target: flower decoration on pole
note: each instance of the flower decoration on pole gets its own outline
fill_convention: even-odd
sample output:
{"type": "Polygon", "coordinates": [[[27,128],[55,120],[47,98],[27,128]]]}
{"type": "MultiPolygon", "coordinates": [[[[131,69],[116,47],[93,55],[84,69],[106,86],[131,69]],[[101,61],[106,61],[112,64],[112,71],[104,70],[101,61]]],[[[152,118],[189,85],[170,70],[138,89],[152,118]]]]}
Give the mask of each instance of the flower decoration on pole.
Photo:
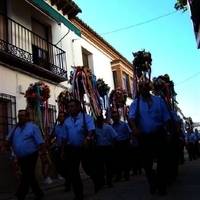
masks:
{"type": "Polygon", "coordinates": [[[111,91],[110,96],[110,101],[112,105],[112,106],[116,111],[119,108],[121,108],[125,106],[126,104],[127,99],[128,95],[128,94],[127,90],[122,89],[122,88],[119,87],[117,88],[116,89],[111,91]]]}
{"type": "Polygon", "coordinates": [[[137,96],[138,86],[137,87],[138,82],[142,81],[143,80],[148,80],[150,83],[151,77],[151,70],[152,60],[151,53],[144,50],[140,51],[138,51],[134,53],[132,53],[134,57],[134,59],[132,63],[133,67],[133,71],[134,85],[134,92],[135,90],[133,97],[134,95],[134,99],[137,96]],[[146,73],[148,73],[148,78],[146,74],[146,73]]]}
{"type": "Polygon", "coordinates": [[[42,131],[44,130],[43,127],[47,127],[49,123],[48,108],[48,100],[50,97],[50,90],[49,86],[44,83],[43,81],[38,81],[40,82],[31,83],[25,93],[24,97],[26,98],[27,104],[27,109],[32,109],[34,114],[35,119],[35,123],[40,127],[42,131]],[[41,107],[42,106],[45,108],[44,117],[41,112],[41,107]]]}
{"type": "Polygon", "coordinates": [[[146,74],[147,71],[148,73],[148,78],[150,81],[151,77],[151,69],[152,61],[151,54],[150,52],[146,52],[145,50],[141,51],[140,51],[133,53],[134,58],[133,63],[133,68],[135,76],[137,76],[138,79],[143,79],[141,78],[147,79],[146,74]]]}
{"type": "Polygon", "coordinates": [[[111,109],[111,110],[120,111],[122,115],[124,118],[125,121],[126,117],[126,103],[128,95],[128,91],[123,89],[119,87],[117,88],[116,89],[111,91],[110,95],[111,109]]]}
{"type": "Polygon", "coordinates": [[[176,112],[179,112],[182,116],[185,121],[185,122],[184,126],[185,130],[189,128],[193,128],[194,127],[194,123],[191,117],[185,117],[185,116],[181,110],[177,105],[176,108],[176,112]]]}
{"type": "Polygon", "coordinates": [[[45,103],[50,97],[50,90],[49,86],[44,83],[43,81],[38,81],[40,82],[31,83],[25,93],[25,94],[24,98],[25,97],[27,101],[27,103],[31,108],[34,107],[36,103],[39,103],[41,105],[45,103]]]}
{"type": "Polygon", "coordinates": [[[174,84],[172,80],[171,82],[169,75],[167,74],[163,75],[161,75],[157,77],[154,77],[152,81],[152,92],[156,95],[158,95],[162,97],[166,102],[169,108],[175,110],[175,104],[177,104],[178,103],[175,98],[177,94],[176,93],[174,89],[174,84]]]}
{"type": "Polygon", "coordinates": [[[110,91],[110,87],[106,84],[102,78],[99,78],[97,81],[97,88],[100,96],[103,97],[106,95],[108,95],[109,91],[110,91]]]}
{"type": "Polygon", "coordinates": [[[110,111],[110,103],[108,93],[109,95],[110,87],[109,88],[108,84],[106,84],[102,78],[99,78],[96,82],[98,92],[103,102],[102,101],[103,107],[104,110],[105,108],[106,112],[106,118],[109,119],[111,114],[110,111]]]}
{"type": "Polygon", "coordinates": [[[69,100],[73,99],[72,91],[70,89],[66,89],[62,91],[61,91],[57,98],[56,102],[58,103],[59,111],[66,111],[67,103],[69,100]]]}

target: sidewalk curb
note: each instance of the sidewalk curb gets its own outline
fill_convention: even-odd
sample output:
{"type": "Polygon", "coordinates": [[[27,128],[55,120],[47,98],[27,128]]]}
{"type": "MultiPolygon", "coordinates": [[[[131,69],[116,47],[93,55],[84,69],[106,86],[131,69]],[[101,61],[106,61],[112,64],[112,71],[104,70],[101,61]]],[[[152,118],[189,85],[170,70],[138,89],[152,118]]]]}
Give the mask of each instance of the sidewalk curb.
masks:
{"type": "MultiPolygon", "coordinates": [[[[64,179],[60,180],[58,179],[54,179],[52,184],[49,184],[39,183],[39,185],[43,191],[52,189],[53,188],[59,187],[64,185],[64,179]]],[[[7,188],[4,190],[0,191],[0,200],[7,200],[15,198],[15,194],[16,190],[12,188],[7,188]]],[[[80,173],[82,181],[90,179],[90,177],[84,173],[82,173],[81,175],[80,173]]],[[[32,194],[32,191],[31,191],[27,194],[32,194]]]]}

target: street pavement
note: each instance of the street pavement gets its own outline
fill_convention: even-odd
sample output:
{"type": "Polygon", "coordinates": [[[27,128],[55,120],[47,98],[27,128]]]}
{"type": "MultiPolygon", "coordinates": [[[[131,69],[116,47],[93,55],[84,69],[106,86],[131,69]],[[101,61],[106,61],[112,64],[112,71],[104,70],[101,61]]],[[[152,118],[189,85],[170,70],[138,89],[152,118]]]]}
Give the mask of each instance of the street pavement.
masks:
{"type": "MultiPolygon", "coordinates": [[[[184,164],[179,166],[179,174],[175,183],[167,187],[168,195],[162,197],[157,193],[152,195],[149,191],[149,185],[144,174],[133,176],[130,177],[130,181],[120,180],[119,182],[115,183],[113,188],[109,188],[106,186],[96,194],[94,191],[93,183],[92,182],[87,175],[83,174],[81,176],[83,181],[84,193],[86,200],[161,200],[159,199],[166,200],[200,200],[200,157],[196,160],[190,161],[189,160],[186,152],[185,156],[186,160],[184,164]]],[[[44,200],[73,200],[74,196],[73,192],[64,193],[64,185],[63,187],[64,180],[54,180],[53,184],[47,185],[41,183],[40,185],[43,190],[45,195],[44,200]]],[[[15,190],[10,188],[0,191],[0,200],[15,200],[14,196],[15,190]]],[[[27,196],[26,200],[32,200],[35,196],[30,192],[27,196]]]]}

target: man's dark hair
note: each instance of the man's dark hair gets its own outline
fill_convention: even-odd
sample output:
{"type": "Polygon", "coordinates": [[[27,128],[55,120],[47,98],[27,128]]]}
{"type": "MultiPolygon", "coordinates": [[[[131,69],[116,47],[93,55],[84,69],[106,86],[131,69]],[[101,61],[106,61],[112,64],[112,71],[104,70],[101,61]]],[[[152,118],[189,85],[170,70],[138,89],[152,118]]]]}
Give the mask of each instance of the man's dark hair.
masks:
{"type": "Polygon", "coordinates": [[[101,114],[95,118],[97,119],[95,120],[103,120],[104,119],[103,114],[101,114]]]}
{"type": "Polygon", "coordinates": [[[70,102],[74,102],[76,105],[77,106],[81,107],[81,102],[79,100],[75,99],[70,99],[72,100],[69,100],[67,104],[72,103],[70,102]]]}
{"type": "Polygon", "coordinates": [[[117,111],[112,111],[111,115],[116,114],[119,116],[119,112],[117,111]]]}
{"type": "Polygon", "coordinates": [[[26,116],[29,117],[30,115],[28,111],[24,109],[20,109],[18,112],[18,113],[21,112],[25,112],[26,116]]]}
{"type": "Polygon", "coordinates": [[[68,117],[68,113],[63,111],[59,111],[59,114],[64,114],[64,117],[68,117]]]}

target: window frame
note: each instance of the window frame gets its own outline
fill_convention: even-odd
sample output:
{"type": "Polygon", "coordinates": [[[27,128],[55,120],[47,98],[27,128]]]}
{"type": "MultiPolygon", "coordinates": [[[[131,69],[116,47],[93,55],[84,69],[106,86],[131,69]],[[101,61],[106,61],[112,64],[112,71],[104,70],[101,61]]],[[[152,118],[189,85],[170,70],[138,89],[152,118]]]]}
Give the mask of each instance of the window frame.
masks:
{"type": "Polygon", "coordinates": [[[2,93],[0,93],[0,104],[3,103],[7,104],[5,105],[7,106],[3,105],[2,104],[2,108],[6,109],[4,110],[0,110],[0,143],[4,141],[6,136],[11,128],[15,125],[16,125],[17,121],[16,112],[16,97],[8,94],[2,93]],[[4,117],[3,114],[5,112],[7,112],[7,116],[4,117]]]}

